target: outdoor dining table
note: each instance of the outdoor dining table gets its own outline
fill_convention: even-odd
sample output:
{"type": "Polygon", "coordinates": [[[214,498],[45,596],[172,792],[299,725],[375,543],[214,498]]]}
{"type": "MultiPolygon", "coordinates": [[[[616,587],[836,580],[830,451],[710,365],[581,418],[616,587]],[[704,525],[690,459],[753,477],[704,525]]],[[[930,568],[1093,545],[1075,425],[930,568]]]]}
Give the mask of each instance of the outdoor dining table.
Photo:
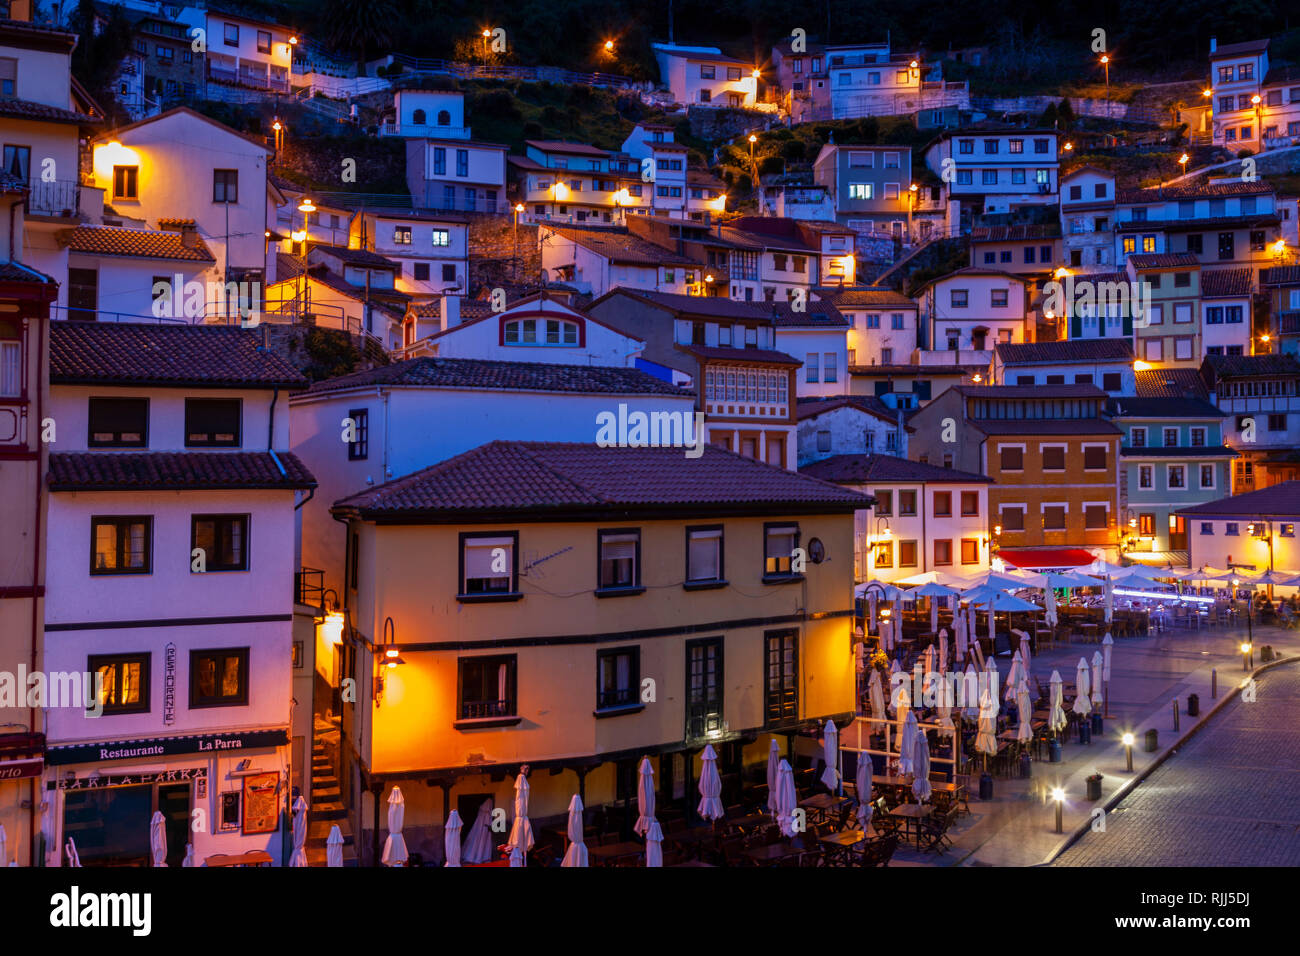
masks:
{"type": "Polygon", "coordinates": [[[762,826],[769,825],[773,822],[772,815],[763,813],[751,813],[744,816],[731,819],[724,819],[718,822],[721,830],[728,831],[740,830],[747,833],[752,829],[762,826]]]}
{"type": "Polygon", "coordinates": [[[819,793],[806,798],[800,801],[798,806],[808,811],[808,815],[814,823],[830,822],[831,818],[839,811],[853,802],[849,797],[837,796],[827,793],[819,793]]]}
{"type": "Polygon", "coordinates": [[[616,843],[588,847],[588,857],[593,866],[615,866],[625,861],[639,856],[644,850],[642,843],[630,841],[623,841],[616,843]]]}
{"type": "Polygon", "coordinates": [[[872,780],[873,785],[884,788],[889,788],[910,787],[912,782],[910,778],[901,776],[873,775],[872,780]]]}
{"type": "Polygon", "coordinates": [[[665,835],[666,841],[693,857],[697,857],[704,847],[716,845],[720,835],[719,831],[707,826],[700,826],[674,832],[665,835]]]}
{"type": "Polygon", "coordinates": [[[1078,625],[1078,629],[1085,642],[1096,642],[1098,639],[1099,625],[1095,623],[1083,623],[1078,625]]]}
{"type": "Polygon", "coordinates": [[[914,830],[919,846],[920,828],[920,821],[931,816],[932,806],[921,804],[904,804],[893,808],[890,812],[891,816],[900,818],[903,822],[905,838],[909,837],[914,830]]]}
{"type": "Polygon", "coordinates": [[[833,864],[837,862],[848,863],[851,850],[866,840],[872,838],[872,834],[868,834],[866,830],[857,829],[853,830],[844,830],[826,835],[819,838],[819,842],[823,848],[827,864],[833,864]]]}
{"type": "Polygon", "coordinates": [[[749,847],[743,850],[743,855],[758,865],[763,866],[775,866],[788,859],[800,856],[807,852],[805,848],[793,845],[784,841],[773,844],[749,847]]]}
{"type": "Polygon", "coordinates": [[[244,853],[235,855],[217,854],[206,857],[204,862],[207,867],[272,866],[272,856],[265,850],[252,850],[244,853]]]}

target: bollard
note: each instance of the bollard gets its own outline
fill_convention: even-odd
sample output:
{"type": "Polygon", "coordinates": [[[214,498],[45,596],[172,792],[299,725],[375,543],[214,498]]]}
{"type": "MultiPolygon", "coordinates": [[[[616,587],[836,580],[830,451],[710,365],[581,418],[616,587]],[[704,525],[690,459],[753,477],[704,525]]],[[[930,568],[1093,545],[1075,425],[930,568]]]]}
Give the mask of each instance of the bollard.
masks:
{"type": "Polygon", "coordinates": [[[1211,671],[1211,699],[1217,699],[1217,667],[1211,671]]]}
{"type": "Polygon", "coordinates": [[[1178,732],[1180,727],[1180,716],[1178,704],[1178,699],[1174,698],[1171,703],[1172,704],[1173,720],[1173,728],[1175,732],[1178,732]]]}

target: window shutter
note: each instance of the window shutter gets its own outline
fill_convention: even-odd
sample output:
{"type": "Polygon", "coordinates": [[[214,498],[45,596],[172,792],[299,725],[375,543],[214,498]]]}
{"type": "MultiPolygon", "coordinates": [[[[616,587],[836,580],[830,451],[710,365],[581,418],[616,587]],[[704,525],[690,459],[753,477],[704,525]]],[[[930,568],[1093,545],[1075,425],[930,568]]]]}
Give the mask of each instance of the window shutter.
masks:
{"type": "Polygon", "coordinates": [[[509,577],[512,571],[513,563],[511,551],[514,539],[504,538],[478,538],[465,542],[465,579],[503,577],[509,577]],[[504,548],[506,552],[507,569],[503,571],[492,571],[493,551],[497,548],[504,548]]]}
{"type": "Polygon", "coordinates": [[[691,580],[711,580],[719,577],[719,556],[721,531],[699,531],[691,532],[689,546],[689,572],[691,580]]]}

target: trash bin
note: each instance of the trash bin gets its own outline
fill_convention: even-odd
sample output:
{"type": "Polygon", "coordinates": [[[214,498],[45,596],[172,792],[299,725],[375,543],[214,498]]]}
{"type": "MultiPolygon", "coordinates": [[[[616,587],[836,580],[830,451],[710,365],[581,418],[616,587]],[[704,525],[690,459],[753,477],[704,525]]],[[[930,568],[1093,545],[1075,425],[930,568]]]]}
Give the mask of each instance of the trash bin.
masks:
{"type": "Polygon", "coordinates": [[[1101,787],[1103,777],[1100,773],[1091,775],[1086,778],[1086,789],[1087,799],[1091,801],[1100,800],[1102,793],[1101,787]]]}
{"type": "Polygon", "coordinates": [[[1091,716],[1091,733],[1095,736],[1103,736],[1103,715],[1099,712],[1094,712],[1091,716]]]}
{"type": "Polygon", "coordinates": [[[1158,731],[1155,729],[1149,729],[1145,735],[1145,744],[1144,748],[1145,752],[1152,753],[1158,750],[1158,731]]]}
{"type": "Polygon", "coordinates": [[[1271,645],[1264,645],[1261,649],[1261,663],[1266,663],[1271,662],[1274,658],[1274,652],[1271,645]]]}
{"type": "Polygon", "coordinates": [[[1187,701],[1187,715],[1193,717],[1199,716],[1199,695],[1195,694],[1189,694],[1187,701]]]}
{"type": "Polygon", "coordinates": [[[979,782],[979,799],[982,801],[992,800],[994,795],[993,778],[989,773],[986,772],[981,775],[979,782]]]}
{"type": "Polygon", "coordinates": [[[1028,779],[1032,777],[1032,761],[1029,753],[1025,752],[1020,755],[1019,764],[1019,777],[1023,779],[1028,779]]]}
{"type": "Polygon", "coordinates": [[[1081,720],[1078,725],[1079,739],[1079,744],[1091,744],[1091,738],[1092,726],[1090,722],[1086,720],[1081,720]]]}
{"type": "Polygon", "coordinates": [[[1054,739],[1049,742],[1049,762],[1057,763],[1062,761],[1062,747],[1061,743],[1058,739],[1054,739]]]}

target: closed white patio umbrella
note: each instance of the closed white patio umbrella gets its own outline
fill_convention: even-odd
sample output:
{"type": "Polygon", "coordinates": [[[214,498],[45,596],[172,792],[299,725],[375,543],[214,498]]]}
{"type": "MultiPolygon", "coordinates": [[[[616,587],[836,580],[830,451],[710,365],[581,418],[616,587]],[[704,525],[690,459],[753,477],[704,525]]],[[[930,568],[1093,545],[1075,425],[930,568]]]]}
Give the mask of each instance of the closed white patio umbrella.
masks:
{"type": "Polygon", "coordinates": [[[998,707],[987,686],[981,693],[979,704],[978,730],[975,743],[975,751],[985,755],[984,765],[987,770],[987,757],[997,753],[996,726],[998,707]]]}
{"type": "Polygon", "coordinates": [[[333,824],[326,840],[326,866],[341,868],[343,864],[343,846],[344,842],[339,825],[333,824]]]}
{"type": "Polygon", "coordinates": [[[638,789],[637,793],[638,813],[638,818],[633,828],[634,832],[644,836],[655,817],[656,803],[655,789],[653,768],[648,757],[643,757],[638,769],[638,789]]]}
{"type": "Polygon", "coordinates": [[[894,699],[893,703],[896,708],[896,718],[901,729],[911,711],[911,696],[906,681],[898,685],[897,689],[894,693],[894,699]]]}
{"type": "Polygon", "coordinates": [[[652,820],[646,832],[646,847],[645,851],[646,867],[655,868],[663,866],[663,854],[662,847],[663,835],[661,827],[657,820],[652,820]]]}
{"type": "Polygon", "coordinates": [[[514,818],[506,846],[519,849],[525,855],[534,845],[534,839],[528,815],[530,788],[526,775],[521,771],[515,781],[514,818]]]}
{"type": "Polygon", "coordinates": [[[1001,698],[999,693],[1000,687],[1000,676],[994,655],[990,655],[985,662],[984,673],[985,681],[993,700],[995,708],[996,708],[1001,698]]]}
{"type": "Polygon", "coordinates": [[[461,856],[463,863],[474,864],[485,863],[492,859],[493,844],[490,826],[493,801],[489,798],[480,805],[468,835],[462,847],[461,856]]]}
{"type": "Polygon", "coordinates": [[[820,777],[821,782],[832,792],[836,792],[840,783],[840,775],[838,769],[838,729],[832,720],[827,719],[824,727],[823,738],[823,756],[825,767],[820,777]]]}
{"type": "Polygon", "coordinates": [[[66,852],[68,866],[78,868],[82,867],[73,837],[68,837],[65,848],[66,852]]]}
{"type": "Polygon", "coordinates": [[[1045,622],[1050,627],[1056,627],[1058,622],[1058,617],[1056,597],[1054,589],[1049,587],[1044,589],[1045,609],[1045,622]]]}
{"type": "MultiPolygon", "coordinates": [[[[857,755],[857,767],[855,777],[855,794],[859,807],[870,804],[871,798],[872,783],[871,779],[873,766],[870,754],[860,751],[857,755]]],[[[861,822],[861,813],[858,818],[861,822]]]]}
{"type": "Polygon", "coordinates": [[[155,811],[150,821],[150,839],[152,863],[156,867],[167,867],[167,837],[165,827],[165,818],[160,811],[155,811]]]}
{"type": "Polygon", "coordinates": [[[444,827],[444,852],[445,858],[444,867],[453,868],[460,868],[462,864],[461,859],[462,855],[461,838],[463,823],[457,809],[452,808],[444,827]]]}
{"type": "Polygon", "coordinates": [[[946,675],[948,671],[949,659],[949,644],[947,630],[941,630],[939,633],[939,649],[937,669],[940,673],[946,675]]]}
{"type": "Polygon", "coordinates": [[[584,832],[585,822],[583,816],[583,804],[579,795],[574,793],[569,806],[567,825],[567,835],[570,842],[560,866],[568,868],[588,867],[588,853],[584,840],[584,832]]]}
{"type": "Polygon", "coordinates": [[[1101,677],[1104,688],[1103,694],[1104,700],[1104,715],[1109,718],[1108,699],[1108,694],[1111,670],[1111,660],[1114,641],[1112,636],[1108,631],[1102,642],[1102,649],[1103,659],[1101,677]]]}
{"type": "Polygon", "coordinates": [[[1076,669],[1076,696],[1072,706],[1072,711],[1084,717],[1091,713],[1091,705],[1089,697],[1090,684],[1089,677],[1089,666],[1086,658],[1081,657],[1076,669]]]}
{"type": "Polygon", "coordinates": [[[399,787],[394,786],[388,800],[388,823],[389,835],[386,839],[382,854],[381,861],[384,865],[392,867],[404,865],[408,858],[408,853],[402,830],[404,819],[404,798],[399,787]]]}
{"type": "Polygon", "coordinates": [[[186,851],[181,864],[182,868],[192,868],[196,866],[195,857],[195,853],[193,843],[187,843],[186,847],[186,851]]]}
{"type": "Polygon", "coordinates": [[[878,718],[882,718],[887,716],[880,671],[873,667],[868,687],[872,716],[878,718]]]}
{"type": "Polygon", "coordinates": [[[914,711],[908,710],[899,739],[899,773],[905,775],[913,772],[913,767],[915,740],[918,733],[918,725],[914,711]]]}
{"type": "Polygon", "coordinates": [[[917,732],[914,742],[912,762],[914,775],[911,789],[919,804],[931,798],[932,788],[928,778],[930,770],[930,755],[927,735],[923,732],[917,732]]]}
{"type": "Polygon", "coordinates": [[[980,693],[979,680],[979,672],[975,667],[973,662],[968,660],[961,684],[962,692],[959,702],[966,717],[977,717],[979,712],[979,697],[980,693]]]}
{"type": "Polygon", "coordinates": [[[307,837],[307,816],[308,804],[300,793],[292,805],[293,815],[292,828],[293,848],[289,863],[289,867],[308,867],[309,865],[305,849],[305,844],[307,837]]]}
{"type": "MultiPolygon", "coordinates": [[[[781,758],[779,744],[774,736],[770,743],[766,772],[766,780],[768,788],[767,805],[768,810],[774,814],[776,813],[778,769],[781,758]]],[[[872,708],[875,713],[874,693],[879,692],[879,673],[873,669],[873,683],[871,687],[873,698],[872,708]]]]}
{"type": "Polygon", "coordinates": [[[1057,734],[1067,726],[1067,719],[1063,707],[1063,681],[1058,670],[1053,670],[1050,680],[1050,703],[1049,728],[1057,734]]]}
{"type": "Polygon", "coordinates": [[[788,762],[782,758],[778,770],[778,807],[776,818],[779,827],[783,835],[790,837],[795,836],[794,823],[794,811],[797,806],[797,797],[792,770],[788,762]]]}
{"type": "MultiPolygon", "coordinates": [[[[724,809],[721,800],[721,781],[717,766],[717,757],[711,745],[706,746],[701,756],[702,766],[698,787],[701,799],[697,807],[698,814],[703,818],[709,820],[721,819],[724,815],[724,809]]],[[[783,760],[781,766],[786,765],[783,760]]]]}
{"type": "Polygon", "coordinates": [[[1092,662],[1091,701],[1094,706],[1100,706],[1103,700],[1101,687],[1104,664],[1102,652],[1099,650],[1094,653],[1092,662]]]}
{"type": "Polygon", "coordinates": [[[953,623],[957,660],[962,661],[966,660],[968,651],[967,644],[967,631],[965,615],[959,604],[954,611],[953,623]]]}
{"type": "Polygon", "coordinates": [[[1112,578],[1109,574],[1105,579],[1104,590],[1104,619],[1106,624],[1112,624],[1114,608],[1114,586],[1112,578]]]}
{"type": "Polygon", "coordinates": [[[1028,634],[1022,634],[1020,642],[1020,652],[1022,669],[1022,673],[1028,680],[1032,675],[1031,652],[1030,642],[1028,634]]]}
{"type": "Polygon", "coordinates": [[[8,863],[7,834],[4,825],[0,822],[0,866],[7,867],[8,863]]]}
{"type": "Polygon", "coordinates": [[[508,863],[509,868],[526,868],[525,857],[523,851],[517,846],[509,846],[508,863]]]}
{"type": "Polygon", "coordinates": [[[1021,657],[1018,649],[1013,657],[1008,673],[1006,681],[1007,688],[1003,699],[1009,702],[1013,700],[1015,696],[1017,686],[1022,676],[1021,657]]]}
{"type": "Polygon", "coordinates": [[[1031,724],[1032,716],[1032,704],[1027,680],[1022,677],[1017,686],[1017,693],[1016,698],[1019,721],[1017,732],[1017,740],[1021,743],[1027,743],[1033,739],[1033,733],[1031,724]]]}

